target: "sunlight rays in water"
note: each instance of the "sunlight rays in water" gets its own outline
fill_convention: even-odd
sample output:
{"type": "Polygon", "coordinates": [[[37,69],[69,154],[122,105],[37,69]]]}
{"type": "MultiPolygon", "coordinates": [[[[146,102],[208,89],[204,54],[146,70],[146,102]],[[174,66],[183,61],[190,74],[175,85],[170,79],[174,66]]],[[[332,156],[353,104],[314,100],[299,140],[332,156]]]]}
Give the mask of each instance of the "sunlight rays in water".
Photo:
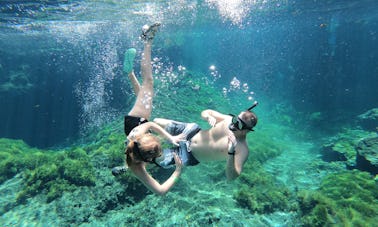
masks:
{"type": "Polygon", "coordinates": [[[219,12],[219,13],[222,17],[231,21],[235,24],[240,24],[247,15],[248,14],[250,9],[250,5],[252,5],[256,4],[257,0],[250,0],[246,1],[240,0],[207,0],[208,3],[212,6],[217,8],[219,12]]]}
{"type": "Polygon", "coordinates": [[[224,21],[230,21],[234,25],[241,26],[246,18],[252,13],[250,12],[255,10],[260,11],[273,10],[283,8],[288,5],[288,0],[206,0],[207,4],[212,8],[215,8],[224,21]]]}

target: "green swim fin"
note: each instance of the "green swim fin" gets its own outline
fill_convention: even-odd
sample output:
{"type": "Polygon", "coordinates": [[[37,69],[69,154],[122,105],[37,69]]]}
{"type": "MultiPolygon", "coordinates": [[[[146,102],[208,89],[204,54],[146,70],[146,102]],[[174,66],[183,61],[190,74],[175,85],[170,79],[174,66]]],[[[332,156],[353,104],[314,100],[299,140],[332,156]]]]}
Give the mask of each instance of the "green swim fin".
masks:
{"type": "Polygon", "coordinates": [[[123,71],[127,74],[129,74],[133,69],[133,64],[136,54],[136,49],[134,48],[129,48],[125,53],[125,55],[123,65],[123,71]]]}

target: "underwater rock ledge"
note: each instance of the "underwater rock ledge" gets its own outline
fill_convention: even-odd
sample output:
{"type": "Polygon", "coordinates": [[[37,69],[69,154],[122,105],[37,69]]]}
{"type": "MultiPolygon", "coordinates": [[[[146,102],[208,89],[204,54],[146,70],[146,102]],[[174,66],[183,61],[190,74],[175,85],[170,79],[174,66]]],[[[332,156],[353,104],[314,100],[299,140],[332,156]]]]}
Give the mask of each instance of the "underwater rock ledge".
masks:
{"type": "Polygon", "coordinates": [[[330,162],[341,162],[345,163],[347,169],[358,169],[362,171],[366,171],[373,175],[378,174],[378,137],[376,132],[378,123],[378,108],[370,110],[363,114],[358,116],[357,125],[343,129],[336,135],[330,138],[327,143],[325,143],[320,151],[323,161],[330,162]]]}
{"type": "Polygon", "coordinates": [[[378,131],[378,108],[374,108],[358,116],[358,121],[362,128],[366,129],[364,130],[374,131],[378,131]]]}
{"type": "Polygon", "coordinates": [[[356,148],[357,149],[356,162],[356,168],[365,171],[369,172],[374,175],[378,174],[378,137],[374,137],[376,138],[369,138],[361,140],[358,144],[356,148]]]}

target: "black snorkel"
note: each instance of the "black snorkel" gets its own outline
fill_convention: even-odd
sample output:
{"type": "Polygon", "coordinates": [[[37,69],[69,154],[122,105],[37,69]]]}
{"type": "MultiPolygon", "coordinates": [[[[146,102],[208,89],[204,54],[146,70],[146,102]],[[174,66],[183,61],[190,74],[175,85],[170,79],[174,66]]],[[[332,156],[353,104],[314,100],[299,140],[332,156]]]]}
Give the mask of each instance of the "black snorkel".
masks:
{"type": "Polygon", "coordinates": [[[252,106],[247,109],[247,111],[250,111],[258,105],[258,103],[259,102],[255,101],[252,106]]]}

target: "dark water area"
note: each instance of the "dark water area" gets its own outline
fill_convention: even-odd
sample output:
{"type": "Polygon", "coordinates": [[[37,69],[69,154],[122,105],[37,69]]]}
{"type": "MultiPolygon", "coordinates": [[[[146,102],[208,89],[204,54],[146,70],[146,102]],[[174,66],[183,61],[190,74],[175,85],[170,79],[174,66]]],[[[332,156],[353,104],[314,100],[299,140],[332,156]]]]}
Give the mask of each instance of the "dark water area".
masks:
{"type": "MultiPolygon", "coordinates": [[[[57,37],[42,32],[35,34],[31,33],[21,34],[14,31],[4,34],[3,48],[0,52],[1,66],[0,70],[2,75],[0,81],[1,85],[0,89],[1,97],[0,103],[1,107],[0,117],[5,120],[0,130],[1,137],[22,139],[33,146],[42,147],[49,147],[63,143],[68,144],[79,137],[86,122],[82,120],[84,100],[79,92],[84,91],[98,73],[104,73],[109,67],[105,62],[101,62],[101,57],[105,51],[101,42],[106,38],[102,31],[98,28],[101,37],[94,35],[91,39],[74,46],[65,40],[61,40],[57,37]]],[[[84,98],[88,100],[90,95],[104,96],[100,92],[111,91],[115,95],[120,92],[120,86],[112,87],[119,81],[117,77],[106,82],[102,79],[102,86],[84,98]]],[[[122,94],[120,98],[112,101],[105,97],[108,107],[120,105],[120,101],[125,101],[122,94]]],[[[92,110],[91,115],[99,114],[92,110]]],[[[116,60],[121,62],[121,58],[116,60]]]]}
{"type": "Polygon", "coordinates": [[[142,49],[138,37],[141,25],[159,19],[164,23],[155,43],[156,49],[153,54],[160,57],[163,65],[184,66],[190,70],[210,74],[209,66],[214,65],[221,77],[217,82],[217,86],[226,88],[234,77],[247,84],[257,97],[263,97],[269,105],[282,104],[290,105],[298,112],[304,113],[321,112],[327,119],[323,126],[331,127],[334,121],[345,121],[376,106],[378,102],[378,68],[377,64],[378,52],[377,40],[378,22],[378,12],[377,1],[310,1],[306,3],[295,1],[274,1],[264,4],[260,2],[256,5],[248,4],[222,11],[222,1],[204,1],[181,3],[160,3],[161,18],[151,18],[148,13],[141,13],[150,2],[144,2],[129,4],[124,1],[118,4],[104,1],[96,3],[80,1],[71,2],[57,1],[48,4],[35,1],[1,1],[0,38],[0,117],[3,122],[0,128],[0,137],[22,139],[32,146],[49,147],[74,141],[88,128],[97,127],[126,113],[133,98],[128,84],[120,77],[123,52],[131,46],[142,49]],[[245,13],[238,13],[241,9],[246,9],[245,13]]]}
{"type": "Polygon", "coordinates": [[[55,137],[62,138],[66,136],[75,134],[78,130],[77,116],[79,113],[77,103],[73,102],[74,98],[72,91],[73,84],[77,83],[77,79],[67,76],[80,73],[83,68],[78,68],[66,67],[73,64],[72,60],[59,58],[60,54],[65,51],[60,50],[52,52],[48,51],[42,53],[35,51],[33,54],[28,51],[34,48],[33,43],[38,45],[38,41],[34,42],[29,41],[20,49],[14,49],[11,53],[7,52],[3,52],[1,57],[2,63],[2,85],[9,83],[9,87],[2,86],[2,98],[0,102],[2,108],[1,117],[4,121],[1,131],[3,137],[17,138],[21,138],[30,143],[40,146],[48,146],[56,142],[55,137]],[[10,74],[19,76],[13,78],[10,74]]]}

